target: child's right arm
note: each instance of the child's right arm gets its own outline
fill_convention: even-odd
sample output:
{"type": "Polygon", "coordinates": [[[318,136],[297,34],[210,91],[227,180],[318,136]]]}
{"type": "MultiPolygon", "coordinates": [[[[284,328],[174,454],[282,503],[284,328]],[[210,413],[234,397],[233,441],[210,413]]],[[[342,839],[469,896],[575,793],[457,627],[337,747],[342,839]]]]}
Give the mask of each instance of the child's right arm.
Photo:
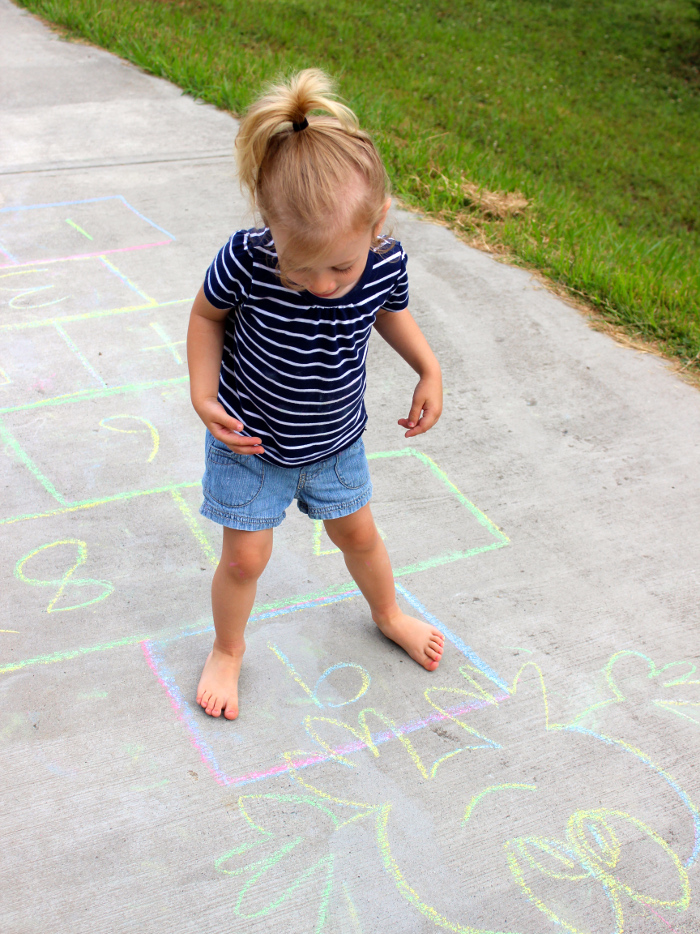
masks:
{"type": "Polygon", "coordinates": [[[229,311],[217,309],[206,298],[202,287],[195,298],[191,313],[187,338],[187,353],[190,378],[191,401],[197,413],[213,436],[239,454],[255,454],[264,453],[261,439],[256,436],[251,438],[238,434],[244,427],[241,422],[229,415],[218,400],[218,388],[224,341],[225,321],[229,311]]]}

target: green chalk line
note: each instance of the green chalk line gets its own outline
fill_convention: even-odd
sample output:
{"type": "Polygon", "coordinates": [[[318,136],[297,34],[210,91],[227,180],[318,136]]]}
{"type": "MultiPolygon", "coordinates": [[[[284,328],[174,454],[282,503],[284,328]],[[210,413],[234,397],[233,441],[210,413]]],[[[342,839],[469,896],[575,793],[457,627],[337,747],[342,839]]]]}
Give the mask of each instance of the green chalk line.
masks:
{"type": "Polygon", "coordinates": [[[0,420],[0,438],[6,446],[10,447],[13,452],[18,459],[30,472],[46,491],[50,495],[60,503],[66,505],[67,501],[55,488],[48,478],[44,476],[39,469],[9,431],[4,424],[0,420]]]}
{"type": "Polygon", "coordinates": [[[88,239],[92,241],[93,237],[86,232],[83,228],[70,219],[66,218],[66,223],[68,224],[88,239]]]}
{"type": "MultiPolygon", "coordinates": [[[[368,455],[369,460],[406,456],[415,456],[432,471],[470,512],[495,538],[495,542],[463,551],[450,552],[394,569],[394,579],[437,567],[506,546],[511,540],[472,503],[465,497],[431,458],[411,447],[395,451],[379,452],[368,455]]],[[[44,513],[30,514],[0,520],[0,525],[9,524],[27,519],[44,518],[155,493],[170,493],[188,526],[209,560],[216,564],[216,556],[207,539],[197,525],[195,517],[178,491],[201,485],[199,481],[168,485],[147,490],[129,491],[109,497],[68,504],[63,508],[44,513]]],[[[0,667],[0,674],[35,664],[48,664],[77,657],[86,654],[139,643],[146,640],[155,641],[193,629],[201,628],[201,623],[166,629],[150,635],[140,634],[112,642],[40,656],[0,667]]],[[[266,614],[284,607],[304,606],[313,601],[349,593],[357,588],[353,580],[306,594],[294,596],[253,607],[250,623],[255,623],[266,614]]],[[[0,432],[3,427],[0,421],[0,432]]]]}
{"type": "Polygon", "coordinates": [[[96,371],[72,339],[65,330],[59,323],[55,323],[54,327],[57,332],[65,342],[69,348],[78,358],[83,365],[93,377],[104,389],[107,385],[102,378],[96,371]]]}
{"type": "MultiPolygon", "coordinates": [[[[103,651],[139,643],[143,641],[158,641],[191,629],[202,629],[202,623],[173,627],[148,634],[137,634],[114,641],[87,647],[81,647],[36,657],[5,665],[0,668],[0,674],[7,673],[29,666],[39,664],[48,664],[71,659],[98,651],[103,651]]],[[[349,589],[356,590],[356,584],[352,580],[304,595],[299,595],[268,603],[254,606],[249,623],[251,625],[260,620],[254,618],[284,607],[292,607],[297,604],[306,605],[313,601],[347,593],[349,589]]],[[[400,568],[394,571],[394,578],[401,577],[439,566],[481,553],[505,547],[505,542],[494,543],[464,552],[455,552],[400,568]]],[[[207,627],[212,625],[211,618],[206,623],[207,627]]],[[[168,491],[166,487],[162,492],[168,491]]]]}
{"type": "Polygon", "coordinates": [[[213,625],[213,620],[210,618],[205,621],[178,627],[173,627],[151,633],[141,633],[128,636],[115,640],[90,646],[85,646],[38,656],[12,663],[6,664],[0,668],[0,674],[14,671],[34,665],[47,664],[68,660],[94,653],[137,644],[143,641],[157,641],[179,633],[186,632],[190,629],[196,630],[213,625]]]}
{"type": "Polygon", "coordinates": [[[26,404],[1,408],[0,415],[33,409],[46,406],[60,405],[133,392],[138,392],[157,387],[180,384],[189,382],[189,375],[162,380],[153,380],[141,383],[137,383],[105,388],[84,390],[26,404]]]}
{"type": "Polygon", "coordinates": [[[137,497],[162,493],[173,493],[178,490],[201,486],[200,480],[195,482],[185,482],[178,484],[171,484],[156,488],[144,490],[127,491],[107,497],[70,503],[66,503],[63,508],[45,512],[21,515],[0,520],[0,525],[7,525],[26,520],[48,518],[79,510],[91,508],[120,501],[125,501],[137,497]]]}
{"type": "Polygon", "coordinates": [[[36,328],[79,321],[149,310],[180,304],[192,304],[193,298],[180,299],[165,302],[126,306],[117,308],[49,318],[11,323],[0,325],[0,331],[7,330],[20,330],[36,328]]]}
{"type": "Polygon", "coordinates": [[[427,465],[430,469],[455,496],[461,504],[467,508],[482,526],[486,527],[497,539],[509,544],[509,539],[485,514],[480,511],[476,505],[466,498],[448,477],[446,473],[427,455],[418,450],[408,447],[400,450],[373,453],[368,455],[368,460],[406,456],[414,456],[427,465]]]}

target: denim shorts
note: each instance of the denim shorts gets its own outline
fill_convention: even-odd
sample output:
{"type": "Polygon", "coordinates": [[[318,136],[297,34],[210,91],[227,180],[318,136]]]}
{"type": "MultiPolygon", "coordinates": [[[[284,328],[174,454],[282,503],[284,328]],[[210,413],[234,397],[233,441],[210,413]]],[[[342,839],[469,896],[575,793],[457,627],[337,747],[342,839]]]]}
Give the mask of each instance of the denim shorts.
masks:
{"type": "Polygon", "coordinates": [[[206,431],[206,467],[202,483],[204,500],[200,510],[201,514],[226,527],[252,531],[276,527],[284,520],[287,508],[296,497],[298,508],[312,519],[326,520],[344,517],[358,510],[371,500],[372,486],[362,438],[346,449],[324,460],[298,468],[285,468],[270,463],[255,455],[239,455],[206,431]]]}

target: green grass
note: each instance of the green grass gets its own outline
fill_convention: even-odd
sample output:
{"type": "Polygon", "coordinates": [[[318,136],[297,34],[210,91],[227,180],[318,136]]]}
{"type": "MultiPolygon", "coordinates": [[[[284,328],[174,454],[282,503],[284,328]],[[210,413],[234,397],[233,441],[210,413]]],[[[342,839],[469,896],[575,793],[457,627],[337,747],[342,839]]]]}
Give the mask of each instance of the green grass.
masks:
{"type": "Polygon", "coordinates": [[[700,372],[700,8],[698,0],[428,0],[406,3],[395,0],[181,0],[21,0],[22,5],[67,29],[179,84],[186,92],[239,114],[266,80],[306,66],[320,66],[338,77],[341,91],[376,138],[386,160],[396,195],[405,203],[445,221],[464,234],[504,247],[517,262],[536,268],[631,333],[659,343],[664,350],[700,372]],[[473,186],[488,192],[521,192],[530,204],[519,213],[495,212],[473,186]]]}

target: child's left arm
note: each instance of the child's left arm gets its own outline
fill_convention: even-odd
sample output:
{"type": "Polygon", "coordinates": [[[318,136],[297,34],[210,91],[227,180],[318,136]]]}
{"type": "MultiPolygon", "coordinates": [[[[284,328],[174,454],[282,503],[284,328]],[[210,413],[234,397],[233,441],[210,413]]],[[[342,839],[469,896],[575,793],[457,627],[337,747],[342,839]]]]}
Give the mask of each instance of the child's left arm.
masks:
{"type": "Polygon", "coordinates": [[[379,311],[374,327],[381,336],[418,374],[420,378],[414,393],[411,407],[408,418],[398,420],[398,424],[408,429],[405,433],[405,437],[410,437],[426,432],[436,423],[442,413],[442,379],[440,366],[421,331],[409,311],[405,310],[398,312],[379,311]]]}

